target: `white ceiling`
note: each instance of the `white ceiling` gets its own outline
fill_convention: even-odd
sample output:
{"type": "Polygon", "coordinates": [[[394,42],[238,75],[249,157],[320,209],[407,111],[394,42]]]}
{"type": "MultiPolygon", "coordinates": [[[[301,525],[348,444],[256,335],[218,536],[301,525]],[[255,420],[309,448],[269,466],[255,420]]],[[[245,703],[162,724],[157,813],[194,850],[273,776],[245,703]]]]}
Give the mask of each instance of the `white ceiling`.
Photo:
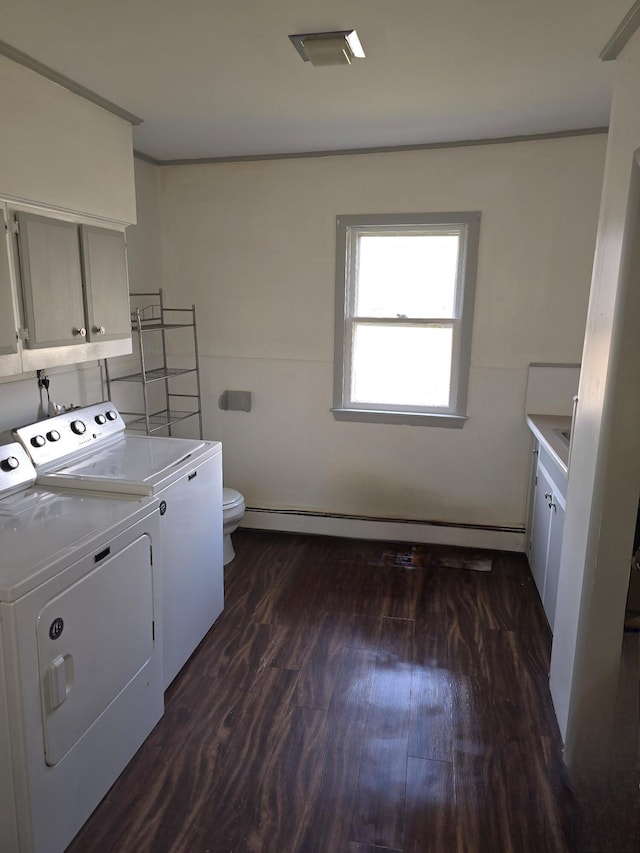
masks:
{"type": "Polygon", "coordinates": [[[614,63],[602,63],[598,55],[632,4],[631,0],[365,0],[0,0],[0,39],[145,120],[134,131],[134,148],[158,160],[240,156],[413,145],[553,132],[607,126],[614,63]],[[288,34],[356,28],[368,57],[345,67],[315,68],[303,62],[288,39],[288,34]]]}

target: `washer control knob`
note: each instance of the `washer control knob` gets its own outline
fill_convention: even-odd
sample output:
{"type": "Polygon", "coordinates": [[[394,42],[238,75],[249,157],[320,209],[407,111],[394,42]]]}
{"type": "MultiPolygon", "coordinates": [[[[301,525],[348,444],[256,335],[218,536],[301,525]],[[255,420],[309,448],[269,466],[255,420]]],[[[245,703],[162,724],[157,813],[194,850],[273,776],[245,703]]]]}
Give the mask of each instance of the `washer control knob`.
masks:
{"type": "Polygon", "coordinates": [[[75,434],[80,435],[84,434],[86,431],[86,426],[83,421],[79,420],[75,420],[71,422],[71,429],[75,434]]]}
{"type": "Polygon", "coordinates": [[[13,456],[9,456],[0,463],[1,466],[4,471],[10,471],[14,470],[18,468],[20,463],[17,457],[13,456]]]}
{"type": "Polygon", "coordinates": [[[106,413],[106,418],[110,421],[115,421],[117,418],[117,412],[113,410],[108,410],[106,413]]]}
{"type": "Polygon", "coordinates": [[[99,414],[95,416],[95,421],[98,425],[102,425],[106,422],[106,418],[104,414],[99,414]]]}
{"type": "Polygon", "coordinates": [[[38,434],[31,438],[30,442],[33,447],[39,448],[45,445],[45,440],[44,436],[38,434]]]}
{"type": "Polygon", "coordinates": [[[56,442],[61,439],[60,438],[60,433],[56,430],[50,430],[47,434],[47,439],[52,442],[56,442]]]}

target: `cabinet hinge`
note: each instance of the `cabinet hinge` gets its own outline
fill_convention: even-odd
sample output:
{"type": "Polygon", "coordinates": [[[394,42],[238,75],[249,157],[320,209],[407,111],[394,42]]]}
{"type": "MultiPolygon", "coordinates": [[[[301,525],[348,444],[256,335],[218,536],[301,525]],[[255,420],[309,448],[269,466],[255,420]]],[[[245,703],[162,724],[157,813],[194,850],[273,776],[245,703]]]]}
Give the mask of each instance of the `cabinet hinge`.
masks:
{"type": "Polygon", "coordinates": [[[25,327],[18,329],[18,337],[24,341],[28,341],[29,339],[29,329],[25,327]]]}
{"type": "Polygon", "coordinates": [[[12,227],[13,233],[18,236],[20,232],[19,227],[19,223],[17,219],[14,219],[12,223],[12,227]]]}

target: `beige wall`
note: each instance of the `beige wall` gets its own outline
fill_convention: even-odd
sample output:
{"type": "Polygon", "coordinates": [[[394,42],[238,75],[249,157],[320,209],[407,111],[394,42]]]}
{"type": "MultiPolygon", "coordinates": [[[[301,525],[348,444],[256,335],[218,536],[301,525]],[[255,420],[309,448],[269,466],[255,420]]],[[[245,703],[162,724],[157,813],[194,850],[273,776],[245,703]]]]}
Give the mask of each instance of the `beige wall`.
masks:
{"type": "MultiPolygon", "coordinates": [[[[35,371],[10,379],[0,379],[0,443],[11,441],[10,430],[15,427],[47,416],[47,397],[43,389],[39,389],[35,371]]],[[[85,405],[101,400],[103,396],[100,371],[96,362],[89,362],[85,364],[47,369],[46,373],[50,380],[50,396],[52,401],[66,405],[85,405]]]]}
{"type": "Polygon", "coordinates": [[[2,155],[0,159],[0,196],[42,204],[122,222],[136,222],[131,127],[128,123],[5,57],[0,56],[0,114],[2,118],[2,155]]]}
{"type": "MultiPolygon", "coordinates": [[[[640,404],[638,318],[640,314],[640,93],[640,31],[636,33],[617,60],[609,138],[578,403],[564,533],[551,670],[551,688],[561,730],[566,740],[565,756],[575,783],[586,798],[585,814],[600,818],[604,845],[589,849],[626,850],[610,833],[619,816],[612,813],[612,793],[621,793],[622,771],[613,759],[620,733],[614,721],[624,617],[640,481],[640,446],[638,439],[640,404]]],[[[638,730],[636,713],[634,747],[627,750],[627,757],[636,769],[630,794],[636,802],[638,730]]]]}
{"type": "Polygon", "coordinates": [[[126,231],[129,282],[130,292],[155,291],[161,286],[161,273],[158,186],[158,168],[139,158],[135,158],[134,164],[137,217],[137,224],[129,226],[126,231]]]}
{"type": "MultiPolygon", "coordinates": [[[[508,526],[524,524],[531,441],[523,419],[527,369],[530,361],[576,362],[580,359],[596,228],[606,136],[598,135],[516,143],[392,153],[159,168],[159,197],[163,283],[175,303],[198,305],[207,436],[224,441],[225,479],[245,494],[247,506],[303,509],[374,516],[440,520],[465,524],[508,526]],[[460,210],[482,211],[477,289],[468,408],[469,422],[460,430],[334,422],[329,410],[332,402],[335,220],[336,214],[460,210]],[[225,388],[253,391],[252,413],[220,412],[216,401],[225,388]]],[[[524,535],[465,534],[447,531],[447,540],[524,549],[524,535]]],[[[407,539],[443,535],[441,527],[422,530],[411,524],[401,531],[407,539]]]]}

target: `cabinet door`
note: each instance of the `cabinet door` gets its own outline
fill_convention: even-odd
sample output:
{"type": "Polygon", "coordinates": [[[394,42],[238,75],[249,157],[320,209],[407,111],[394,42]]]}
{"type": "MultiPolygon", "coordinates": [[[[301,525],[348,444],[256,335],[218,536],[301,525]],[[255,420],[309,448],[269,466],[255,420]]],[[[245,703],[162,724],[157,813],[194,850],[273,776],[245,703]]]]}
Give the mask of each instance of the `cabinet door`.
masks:
{"type": "Polygon", "coordinates": [[[125,237],[123,232],[91,226],[81,226],[83,266],[86,292],[88,336],[88,341],[103,341],[130,337],[131,333],[125,237]]]}
{"type": "Polygon", "coordinates": [[[550,512],[548,504],[551,500],[553,489],[544,469],[538,465],[536,476],[537,480],[535,488],[529,558],[531,570],[541,599],[544,600],[545,579],[550,529],[550,512]]]}
{"type": "Polygon", "coordinates": [[[73,223],[25,213],[17,213],[19,254],[23,289],[25,317],[29,335],[26,344],[29,348],[37,348],[75,344],[83,344],[85,340],[85,321],[78,227],[73,223]]]}
{"type": "Polygon", "coordinates": [[[558,493],[554,491],[550,510],[550,528],[546,575],[543,599],[544,608],[552,633],[554,630],[554,625],[560,565],[560,560],[565,510],[558,493]]]}
{"type": "Polygon", "coordinates": [[[17,325],[14,310],[9,261],[8,244],[8,235],[3,211],[0,215],[0,228],[4,225],[0,239],[0,355],[17,353],[17,325]]]}

